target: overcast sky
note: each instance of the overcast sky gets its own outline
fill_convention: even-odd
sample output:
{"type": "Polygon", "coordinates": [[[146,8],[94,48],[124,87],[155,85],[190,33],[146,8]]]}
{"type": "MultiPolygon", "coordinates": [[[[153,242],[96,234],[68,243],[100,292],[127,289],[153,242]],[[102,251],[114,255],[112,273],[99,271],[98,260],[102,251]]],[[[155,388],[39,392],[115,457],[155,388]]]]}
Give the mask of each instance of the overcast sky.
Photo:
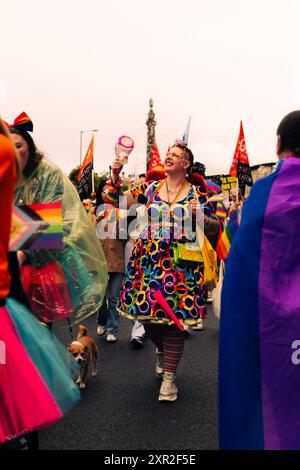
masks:
{"type": "MultiPolygon", "coordinates": [[[[93,128],[100,129],[95,138],[95,170],[100,171],[108,167],[114,156],[114,145],[117,137],[125,133],[134,139],[135,147],[126,171],[143,171],[146,154],[146,125],[149,98],[153,97],[157,123],[156,134],[160,154],[164,156],[168,145],[184,132],[187,120],[191,116],[190,144],[196,159],[206,164],[208,174],[229,172],[239,130],[239,121],[243,121],[250,164],[275,161],[275,136],[278,123],[285,114],[300,107],[300,68],[299,47],[300,0],[184,0],[59,0],[45,1],[37,0],[10,0],[1,3],[0,24],[2,43],[0,63],[0,114],[10,122],[24,109],[34,122],[34,139],[47,156],[67,172],[79,163],[80,143],[80,131],[93,128]]],[[[84,136],[84,152],[88,145],[88,135],[84,136]]]]}

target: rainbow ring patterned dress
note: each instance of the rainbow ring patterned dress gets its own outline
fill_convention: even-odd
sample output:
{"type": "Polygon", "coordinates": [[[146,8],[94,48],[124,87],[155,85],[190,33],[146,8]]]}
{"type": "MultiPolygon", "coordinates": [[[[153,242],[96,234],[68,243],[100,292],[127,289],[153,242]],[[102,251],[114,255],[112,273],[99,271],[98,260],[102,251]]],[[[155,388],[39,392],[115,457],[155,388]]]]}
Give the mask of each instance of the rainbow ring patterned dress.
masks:
{"type": "Polygon", "coordinates": [[[170,320],[160,305],[153,297],[155,291],[160,290],[171,308],[182,323],[189,325],[196,325],[206,314],[203,297],[203,264],[183,264],[175,260],[174,251],[176,244],[185,239],[189,239],[188,233],[184,233],[182,221],[191,216],[190,201],[195,198],[195,193],[199,200],[204,206],[205,213],[209,215],[209,207],[206,196],[199,187],[191,186],[188,196],[182,200],[178,200],[169,207],[169,203],[161,199],[159,194],[160,182],[155,182],[150,184],[144,183],[130,190],[132,194],[138,201],[142,198],[146,205],[148,217],[148,226],[141,233],[134,245],[125,274],[121,290],[119,307],[118,311],[123,316],[143,322],[148,322],[156,324],[171,324],[170,320]],[[170,224],[165,223],[166,217],[169,213],[170,224]],[[176,231],[181,230],[181,236],[176,231]]]}

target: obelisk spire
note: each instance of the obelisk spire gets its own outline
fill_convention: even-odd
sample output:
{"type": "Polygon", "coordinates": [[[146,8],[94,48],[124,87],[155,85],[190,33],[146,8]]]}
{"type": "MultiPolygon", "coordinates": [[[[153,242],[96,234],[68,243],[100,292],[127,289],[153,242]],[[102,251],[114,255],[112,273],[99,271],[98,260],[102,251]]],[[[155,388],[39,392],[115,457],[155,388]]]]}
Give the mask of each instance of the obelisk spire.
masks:
{"type": "Polygon", "coordinates": [[[148,118],[146,122],[147,128],[147,157],[146,168],[148,172],[149,167],[151,151],[153,142],[155,139],[155,129],[156,123],[155,118],[155,114],[153,110],[153,99],[151,98],[150,97],[149,104],[150,109],[148,114],[148,118]]]}

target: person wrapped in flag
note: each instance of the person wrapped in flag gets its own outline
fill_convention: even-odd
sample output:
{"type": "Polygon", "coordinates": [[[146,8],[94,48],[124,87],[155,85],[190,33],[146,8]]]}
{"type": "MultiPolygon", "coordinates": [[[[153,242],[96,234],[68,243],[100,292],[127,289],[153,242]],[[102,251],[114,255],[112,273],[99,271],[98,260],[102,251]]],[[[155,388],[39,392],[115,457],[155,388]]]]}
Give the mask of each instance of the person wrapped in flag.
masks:
{"type": "Polygon", "coordinates": [[[19,153],[21,169],[24,177],[22,184],[15,190],[15,205],[23,205],[58,201],[62,201],[63,230],[64,234],[63,241],[65,247],[61,250],[45,250],[33,251],[27,250],[18,252],[19,260],[22,265],[23,284],[30,301],[30,307],[39,319],[47,323],[74,315],[75,321],[80,320],[97,311],[102,302],[106,287],[107,277],[105,257],[96,237],[95,231],[81,203],[75,188],[61,170],[45,159],[42,153],[38,151],[30,134],[33,129],[32,123],[26,114],[22,113],[9,128],[11,133],[12,139],[19,153]]]}
{"type": "Polygon", "coordinates": [[[279,163],[275,172],[255,183],[248,198],[244,203],[241,224],[234,238],[227,262],[223,286],[221,306],[219,368],[219,389],[220,449],[300,450],[300,406],[299,399],[300,379],[299,356],[300,308],[300,254],[299,243],[300,219],[300,111],[296,111],[284,117],[277,130],[277,152],[279,163]]]}
{"type": "Polygon", "coordinates": [[[13,191],[16,178],[16,157],[13,144],[10,140],[4,125],[0,119],[0,202],[1,220],[0,243],[0,405],[0,444],[6,443],[16,437],[54,423],[76,404],[80,397],[78,389],[71,379],[70,368],[72,360],[67,354],[66,350],[61,346],[48,329],[40,324],[24,305],[9,297],[11,279],[9,273],[7,255],[11,222],[13,191]]]}

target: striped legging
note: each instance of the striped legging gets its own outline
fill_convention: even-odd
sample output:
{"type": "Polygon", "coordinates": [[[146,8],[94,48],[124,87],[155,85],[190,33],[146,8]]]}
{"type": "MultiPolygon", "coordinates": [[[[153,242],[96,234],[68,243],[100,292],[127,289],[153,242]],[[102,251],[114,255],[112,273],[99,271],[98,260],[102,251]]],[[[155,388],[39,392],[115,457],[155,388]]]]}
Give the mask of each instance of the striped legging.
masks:
{"type": "Polygon", "coordinates": [[[183,353],[184,347],[184,334],[175,326],[160,325],[144,324],[145,330],[151,341],[155,344],[159,351],[163,352],[164,358],[164,372],[170,372],[175,374],[179,363],[183,353]]]}

